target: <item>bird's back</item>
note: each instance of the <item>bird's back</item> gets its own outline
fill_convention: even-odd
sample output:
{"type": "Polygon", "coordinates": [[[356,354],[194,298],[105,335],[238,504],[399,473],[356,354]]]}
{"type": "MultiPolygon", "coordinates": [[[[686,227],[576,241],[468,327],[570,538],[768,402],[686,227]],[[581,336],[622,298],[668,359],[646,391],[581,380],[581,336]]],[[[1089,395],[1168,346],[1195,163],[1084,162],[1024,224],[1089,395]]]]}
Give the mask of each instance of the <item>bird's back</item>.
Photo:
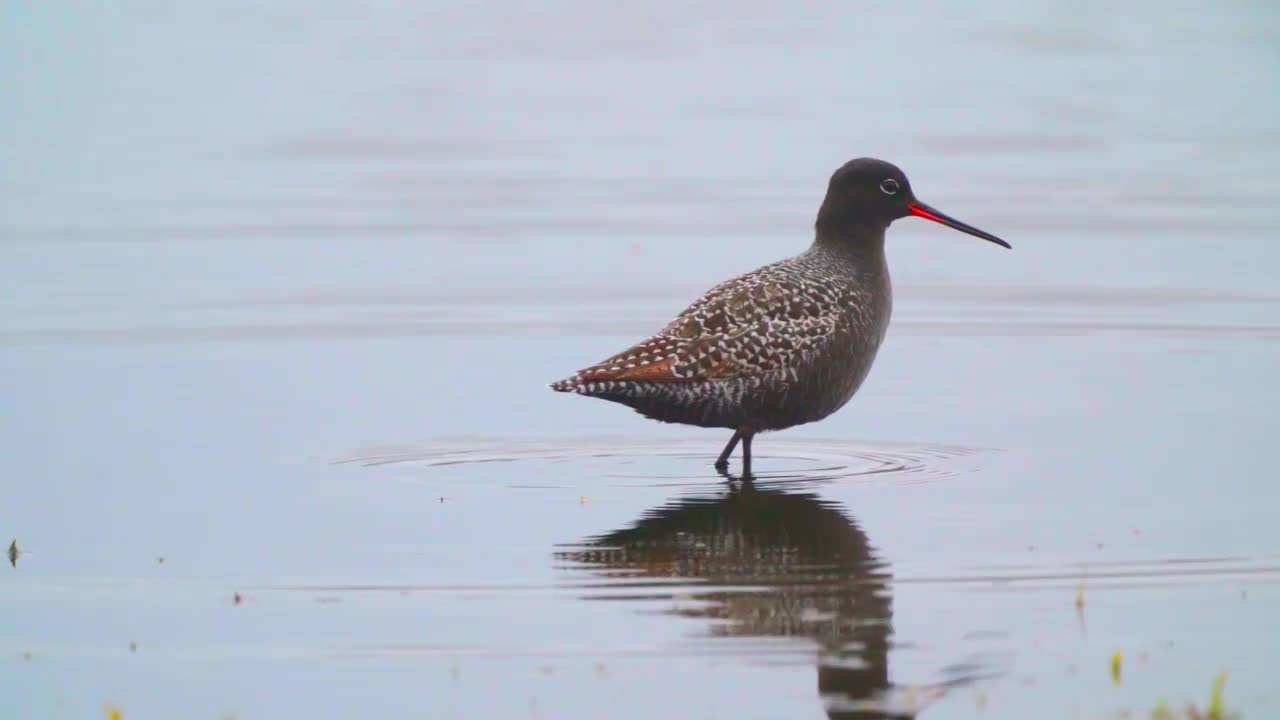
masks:
{"type": "Polygon", "coordinates": [[[772,430],[821,419],[846,403],[867,375],[886,328],[892,303],[882,243],[869,252],[854,254],[817,245],[802,254],[758,269],[715,286],[653,336],[552,386],[553,390],[583,394],[625,404],[654,419],[702,426],[772,430]]]}

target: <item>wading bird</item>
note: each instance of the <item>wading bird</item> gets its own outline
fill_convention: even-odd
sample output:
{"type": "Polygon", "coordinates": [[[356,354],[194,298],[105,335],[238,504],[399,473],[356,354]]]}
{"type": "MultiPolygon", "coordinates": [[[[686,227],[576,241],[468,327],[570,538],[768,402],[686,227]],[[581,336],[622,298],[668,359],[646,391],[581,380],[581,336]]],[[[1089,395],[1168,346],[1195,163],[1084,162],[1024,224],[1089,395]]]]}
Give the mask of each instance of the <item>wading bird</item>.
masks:
{"type": "Polygon", "coordinates": [[[833,174],[816,220],[816,237],[807,251],[716,285],[654,336],[550,386],[556,391],[576,393],[620,403],[658,421],[728,429],[734,432],[714,466],[724,471],[737,444],[742,443],[743,474],[750,475],[752,439],[756,433],[779,430],[823,419],[846,404],[866,378],[886,333],[891,313],[892,294],[884,247],[886,230],[893,221],[910,216],[921,217],[1009,248],[1004,240],[943,214],[916,198],[904,173],[895,164],[865,157],[848,162],[833,174]]]}

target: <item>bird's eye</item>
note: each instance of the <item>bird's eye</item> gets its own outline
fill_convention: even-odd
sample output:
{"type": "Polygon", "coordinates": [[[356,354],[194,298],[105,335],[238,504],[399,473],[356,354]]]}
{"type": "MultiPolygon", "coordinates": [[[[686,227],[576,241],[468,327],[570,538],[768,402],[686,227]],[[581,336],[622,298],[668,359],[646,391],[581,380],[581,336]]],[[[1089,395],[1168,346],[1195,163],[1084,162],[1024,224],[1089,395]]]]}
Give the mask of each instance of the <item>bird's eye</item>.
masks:
{"type": "Polygon", "coordinates": [[[889,178],[884,180],[883,180],[880,186],[881,191],[889,195],[895,195],[899,190],[899,184],[894,178],[889,178]]]}

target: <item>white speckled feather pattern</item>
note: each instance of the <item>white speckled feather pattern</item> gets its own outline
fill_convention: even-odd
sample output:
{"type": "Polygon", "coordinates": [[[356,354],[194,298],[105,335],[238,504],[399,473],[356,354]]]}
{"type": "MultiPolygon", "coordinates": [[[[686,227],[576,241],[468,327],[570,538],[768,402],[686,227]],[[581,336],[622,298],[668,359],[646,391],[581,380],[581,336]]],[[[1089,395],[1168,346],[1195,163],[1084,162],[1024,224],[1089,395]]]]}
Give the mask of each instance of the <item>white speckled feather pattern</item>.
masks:
{"type": "Polygon", "coordinates": [[[624,351],[551,386],[555,390],[582,394],[623,403],[656,420],[756,431],[779,429],[824,418],[845,404],[865,378],[886,331],[891,310],[890,290],[881,232],[876,242],[844,247],[817,243],[804,253],[719,284],[685,310],[657,334],[624,351]]]}

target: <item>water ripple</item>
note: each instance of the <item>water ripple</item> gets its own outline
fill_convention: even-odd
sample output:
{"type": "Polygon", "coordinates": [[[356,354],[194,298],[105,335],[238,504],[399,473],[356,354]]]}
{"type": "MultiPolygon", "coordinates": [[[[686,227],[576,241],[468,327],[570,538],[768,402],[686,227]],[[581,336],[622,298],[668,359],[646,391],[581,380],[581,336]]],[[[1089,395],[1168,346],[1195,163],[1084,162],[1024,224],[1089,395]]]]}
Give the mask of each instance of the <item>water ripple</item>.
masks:
{"type": "MultiPolygon", "coordinates": [[[[596,465],[600,476],[658,486],[680,486],[725,481],[710,465],[720,447],[718,439],[641,439],[601,436],[553,439],[512,439],[496,437],[439,438],[422,444],[379,446],[357,450],[334,461],[371,467],[398,464],[435,468],[501,463],[544,464],[567,463],[596,465]]],[[[792,439],[771,437],[754,456],[756,484],[784,483],[793,488],[796,483],[817,483],[859,478],[876,478],[898,482],[933,482],[963,471],[961,461],[979,451],[970,448],[932,444],[909,444],[869,443],[847,440],[792,439]]]]}

